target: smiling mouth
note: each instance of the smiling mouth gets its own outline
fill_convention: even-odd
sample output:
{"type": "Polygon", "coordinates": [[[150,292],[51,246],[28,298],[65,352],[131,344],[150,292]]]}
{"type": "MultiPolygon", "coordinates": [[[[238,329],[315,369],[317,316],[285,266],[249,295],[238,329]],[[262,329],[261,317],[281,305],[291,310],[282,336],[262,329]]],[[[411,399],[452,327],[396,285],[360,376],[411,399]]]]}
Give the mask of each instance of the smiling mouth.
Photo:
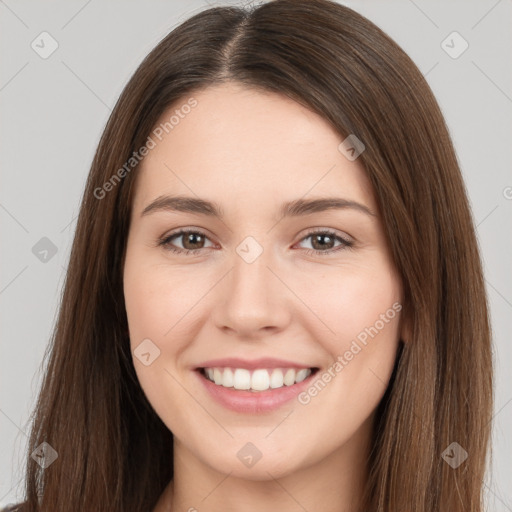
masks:
{"type": "Polygon", "coordinates": [[[218,386],[232,389],[259,392],[292,386],[303,381],[319,370],[315,367],[298,369],[292,368],[264,368],[251,370],[243,368],[219,367],[198,368],[199,373],[206,379],[218,386]]]}

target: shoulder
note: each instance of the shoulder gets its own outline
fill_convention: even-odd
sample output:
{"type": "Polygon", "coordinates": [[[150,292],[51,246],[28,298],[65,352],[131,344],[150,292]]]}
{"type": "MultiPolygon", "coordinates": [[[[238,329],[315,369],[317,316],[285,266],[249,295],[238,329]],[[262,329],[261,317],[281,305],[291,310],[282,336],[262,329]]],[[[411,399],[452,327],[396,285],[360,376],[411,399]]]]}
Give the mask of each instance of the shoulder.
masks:
{"type": "Polygon", "coordinates": [[[0,512],[16,512],[21,511],[21,505],[23,504],[12,504],[0,509],[0,512]]]}

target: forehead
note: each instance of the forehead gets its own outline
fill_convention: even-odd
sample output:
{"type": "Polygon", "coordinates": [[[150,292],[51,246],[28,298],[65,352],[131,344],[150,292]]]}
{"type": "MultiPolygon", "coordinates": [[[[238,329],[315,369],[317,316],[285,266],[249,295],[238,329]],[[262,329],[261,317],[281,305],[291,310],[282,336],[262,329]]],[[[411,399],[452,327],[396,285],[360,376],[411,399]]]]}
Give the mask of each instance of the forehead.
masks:
{"type": "Polygon", "coordinates": [[[155,144],[139,166],[134,206],[140,212],[148,201],[165,193],[196,195],[213,199],[221,204],[233,201],[235,197],[246,204],[256,206],[262,202],[279,203],[307,195],[341,195],[366,202],[371,208],[374,204],[370,185],[362,166],[358,161],[349,161],[337,148],[344,138],[336,133],[326,120],[285,96],[270,92],[264,92],[232,83],[207,88],[184,97],[163,113],[150,136],[155,144]]]}

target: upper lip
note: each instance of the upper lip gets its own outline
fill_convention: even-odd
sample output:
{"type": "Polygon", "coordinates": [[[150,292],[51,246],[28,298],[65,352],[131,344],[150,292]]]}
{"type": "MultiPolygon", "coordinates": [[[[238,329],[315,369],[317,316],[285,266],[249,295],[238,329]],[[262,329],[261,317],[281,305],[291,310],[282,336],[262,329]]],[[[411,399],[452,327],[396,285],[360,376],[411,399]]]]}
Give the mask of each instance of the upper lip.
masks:
{"type": "Polygon", "coordinates": [[[196,367],[199,368],[211,368],[220,367],[225,368],[229,367],[234,368],[241,368],[251,370],[269,368],[291,368],[304,369],[315,368],[312,366],[286,360],[266,357],[257,359],[249,360],[238,358],[234,358],[225,358],[205,361],[196,367]]]}

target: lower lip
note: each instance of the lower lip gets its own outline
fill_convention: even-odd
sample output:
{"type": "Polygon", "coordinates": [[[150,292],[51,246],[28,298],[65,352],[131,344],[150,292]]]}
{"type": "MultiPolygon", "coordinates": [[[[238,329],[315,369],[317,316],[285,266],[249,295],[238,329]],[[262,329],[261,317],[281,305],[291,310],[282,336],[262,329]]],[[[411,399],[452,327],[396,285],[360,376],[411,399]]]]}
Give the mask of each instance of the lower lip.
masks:
{"type": "Polygon", "coordinates": [[[245,390],[237,390],[218,385],[208,379],[198,370],[195,372],[211,396],[220,404],[226,408],[239,413],[258,413],[271,412],[276,410],[294,398],[309,385],[317,372],[314,372],[303,381],[289,386],[284,386],[280,388],[254,392],[245,390]]]}

